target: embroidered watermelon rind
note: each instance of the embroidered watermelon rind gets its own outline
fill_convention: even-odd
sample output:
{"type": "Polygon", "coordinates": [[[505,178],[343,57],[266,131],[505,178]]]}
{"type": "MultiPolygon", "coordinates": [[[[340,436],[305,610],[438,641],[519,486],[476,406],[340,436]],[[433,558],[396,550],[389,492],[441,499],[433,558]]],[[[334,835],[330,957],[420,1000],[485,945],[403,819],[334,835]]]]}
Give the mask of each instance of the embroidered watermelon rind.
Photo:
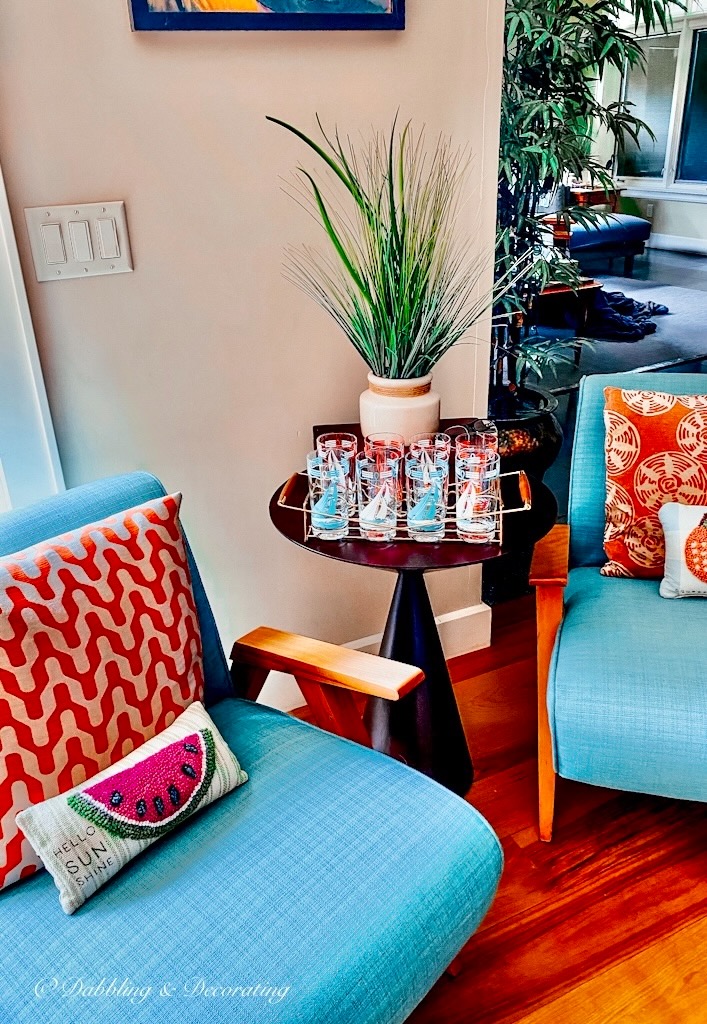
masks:
{"type": "MultiPolygon", "coordinates": [[[[190,794],[186,802],[171,815],[158,823],[130,820],[118,812],[110,809],[90,794],[91,787],[83,792],[73,794],[67,798],[68,805],[83,818],[116,838],[143,841],[159,838],[177,826],[198,808],[209,789],[214,776],[216,764],[216,752],[213,736],[210,729],[201,729],[193,737],[199,737],[203,746],[202,752],[203,775],[197,786],[190,794]]],[[[125,772],[139,772],[149,761],[158,761],[160,757],[172,748],[185,743],[183,738],[135,765],[125,772]]],[[[111,780],[116,775],[105,780],[103,785],[111,780]]],[[[164,790],[169,788],[164,780],[164,790]]]]}

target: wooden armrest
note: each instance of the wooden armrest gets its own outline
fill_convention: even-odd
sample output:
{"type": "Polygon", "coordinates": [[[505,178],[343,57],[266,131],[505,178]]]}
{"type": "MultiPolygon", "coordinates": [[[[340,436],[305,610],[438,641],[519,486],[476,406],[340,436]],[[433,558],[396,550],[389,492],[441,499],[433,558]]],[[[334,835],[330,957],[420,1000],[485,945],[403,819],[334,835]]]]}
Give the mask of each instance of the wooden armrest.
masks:
{"type": "Polygon", "coordinates": [[[556,638],[563,614],[564,589],[568,579],[570,526],[557,524],[550,532],[536,544],[531,565],[530,583],[537,588],[536,603],[537,631],[538,701],[539,834],[542,841],[549,841],[552,835],[555,789],[555,773],[553,761],[552,736],[547,704],[547,697],[550,666],[556,638]]]}
{"type": "Polygon", "coordinates": [[[570,529],[568,525],[558,524],[550,532],[535,545],[530,574],[530,585],[535,586],[565,586],[568,578],[570,529]]]}
{"type": "Polygon", "coordinates": [[[291,674],[298,680],[324,684],[394,701],[405,695],[424,679],[424,674],[419,668],[321,641],[262,626],[242,637],[234,645],[231,656],[234,663],[253,667],[265,671],[280,671],[291,674]]]}

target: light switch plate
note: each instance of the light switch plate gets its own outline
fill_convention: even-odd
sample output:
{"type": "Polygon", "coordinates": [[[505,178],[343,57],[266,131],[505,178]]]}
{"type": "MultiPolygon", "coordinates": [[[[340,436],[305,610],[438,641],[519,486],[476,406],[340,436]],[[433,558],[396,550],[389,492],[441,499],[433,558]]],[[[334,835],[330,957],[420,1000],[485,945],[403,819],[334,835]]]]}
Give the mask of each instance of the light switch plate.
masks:
{"type": "Polygon", "coordinates": [[[101,203],[81,203],[59,206],[50,205],[24,209],[36,274],[38,282],[130,272],[133,268],[124,201],[109,201],[101,203]]]}

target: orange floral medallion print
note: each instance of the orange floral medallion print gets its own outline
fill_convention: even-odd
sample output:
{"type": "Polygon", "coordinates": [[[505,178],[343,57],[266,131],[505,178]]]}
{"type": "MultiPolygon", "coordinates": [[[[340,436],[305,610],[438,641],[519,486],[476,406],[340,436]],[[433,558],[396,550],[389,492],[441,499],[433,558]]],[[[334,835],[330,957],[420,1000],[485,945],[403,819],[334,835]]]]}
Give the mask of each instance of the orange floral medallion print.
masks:
{"type": "Polygon", "coordinates": [[[659,509],[667,502],[701,506],[707,502],[707,395],[677,396],[657,392],[629,390],[612,387],[605,389],[607,492],[604,546],[609,562],[601,569],[604,576],[658,578],[662,576],[665,556],[663,532],[658,516],[659,509]]]}
{"type": "Polygon", "coordinates": [[[180,495],[168,495],[0,560],[0,889],[36,871],[42,864],[14,821],[20,811],[74,787],[119,760],[172,723],[195,700],[201,699],[203,686],[201,642],[185,547],[178,516],[180,495]]]}
{"type": "Polygon", "coordinates": [[[694,576],[703,583],[707,583],[707,515],[705,515],[698,526],[689,533],[685,546],[684,553],[687,566],[694,576]]]}

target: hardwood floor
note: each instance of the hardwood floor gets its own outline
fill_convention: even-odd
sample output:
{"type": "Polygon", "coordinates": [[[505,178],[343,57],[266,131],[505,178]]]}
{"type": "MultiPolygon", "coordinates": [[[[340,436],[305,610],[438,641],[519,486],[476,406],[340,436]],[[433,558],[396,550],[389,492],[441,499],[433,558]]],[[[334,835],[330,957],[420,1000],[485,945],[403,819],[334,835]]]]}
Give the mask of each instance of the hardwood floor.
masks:
{"type": "Polygon", "coordinates": [[[463,970],[457,978],[443,977],[411,1017],[411,1024],[677,1024],[707,1023],[707,818],[705,805],[607,791],[559,780],[555,836],[551,845],[538,842],[536,820],[534,607],[532,598],[495,608],[493,647],[452,664],[455,686],[478,775],[468,799],[489,819],[503,842],[506,864],[498,896],[488,917],[462,954],[463,970]]]}

